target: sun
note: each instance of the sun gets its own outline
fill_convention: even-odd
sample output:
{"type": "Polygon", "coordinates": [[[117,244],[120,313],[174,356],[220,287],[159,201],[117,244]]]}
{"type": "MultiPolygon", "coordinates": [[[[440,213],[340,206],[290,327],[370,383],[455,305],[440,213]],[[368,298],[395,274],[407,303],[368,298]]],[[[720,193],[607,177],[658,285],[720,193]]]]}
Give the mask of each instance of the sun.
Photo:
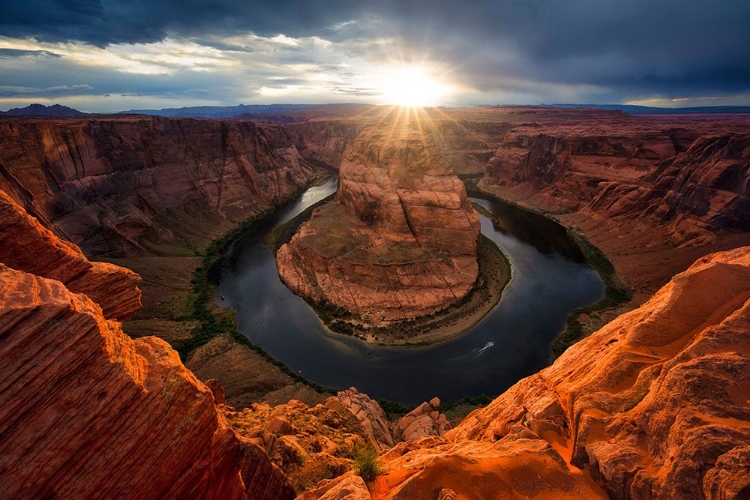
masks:
{"type": "Polygon", "coordinates": [[[449,91],[449,87],[439,82],[424,69],[419,67],[395,67],[384,71],[380,87],[381,100],[385,104],[412,107],[436,106],[449,91]]]}

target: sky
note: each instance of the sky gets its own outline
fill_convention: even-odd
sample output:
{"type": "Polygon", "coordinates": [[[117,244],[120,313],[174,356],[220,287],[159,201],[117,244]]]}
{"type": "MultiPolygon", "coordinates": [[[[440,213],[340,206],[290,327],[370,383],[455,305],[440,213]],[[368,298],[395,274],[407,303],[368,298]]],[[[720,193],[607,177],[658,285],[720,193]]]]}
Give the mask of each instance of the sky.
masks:
{"type": "Polygon", "coordinates": [[[750,0],[379,0],[202,0],[1,0],[0,5],[0,111],[35,103],[58,103],[91,112],[204,105],[353,102],[383,104],[465,106],[481,104],[621,103],[663,106],[750,105],[750,0]]]}

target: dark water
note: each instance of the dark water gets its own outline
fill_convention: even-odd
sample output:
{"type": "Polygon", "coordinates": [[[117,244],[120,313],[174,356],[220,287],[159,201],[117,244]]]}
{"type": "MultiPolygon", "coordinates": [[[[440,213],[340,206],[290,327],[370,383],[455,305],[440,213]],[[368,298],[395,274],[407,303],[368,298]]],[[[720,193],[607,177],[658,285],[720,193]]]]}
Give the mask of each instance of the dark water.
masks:
{"type": "Polygon", "coordinates": [[[307,304],[287,289],[279,280],[272,251],[263,241],[264,234],[276,225],[292,218],[312,204],[335,191],[335,179],[323,186],[311,188],[298,202],[283,208],[244,234],[230,249],[225,260],[216,293],[227,297],[221,304],[235,310],[240,331],[274,357],[318,384],[341,389],[353,386],[375,398],[383,398],[407,404],[416,404],[436,396],[447,402],[474,395],[497,395],[521,378],[536,372],[548,364],[550,357],[549,344],[563,328],[567,314],[577,307],[594,302],[604,296],[604,286],[597,273],[583,262],[574,245],[566,238],[564,228],[545,218],[495,201],[475,200],[501,219],[497,229],[490,220],[481,215],[482,232],[502,248],[512,264],[512,278],[496,308],[479,324],[459,338],[433,346],[414,348],[379,347],[327,331],[307,304]]]}

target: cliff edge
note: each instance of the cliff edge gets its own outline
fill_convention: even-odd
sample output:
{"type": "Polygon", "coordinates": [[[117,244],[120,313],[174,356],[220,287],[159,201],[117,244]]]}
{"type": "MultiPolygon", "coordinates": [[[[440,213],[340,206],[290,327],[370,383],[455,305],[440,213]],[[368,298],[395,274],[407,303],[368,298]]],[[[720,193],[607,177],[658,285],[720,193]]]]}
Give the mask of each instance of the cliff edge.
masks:
{"type": "Polygon", "coordinates": [[[152,336],[133,340],[124,333],[119,322],[111,319],[130,316],[139,305],[138,275],[121,267],[90,263],[76,247],[59,240],[0,191],[0,234],[2,241],[0,272],[0,472],[0,497],[21,499],[54,498],[201,498],[205,499],[294,498],[293,488],[260,448],[235,436],[216,407],[212,391],[183,366],[177,353],[165,342],[152,336]]]}
{"type": "MultiPolygon", "coordinates": [[[[382,456],[384,475],[369,486],[373,498],[522,498],[540,496],[559,498],[746,498],[750,493],[750,364],[750,247],[705,256],[673,279],[641,307],[614,320],[599,331],[569,348],[551,367],[520,381],[486,407],[470,414],[462,423],[442,437],[433,436],[397,445],[382,456]],[[442,488],[455,496],[438,497],[442,488]]],[[[351,488],[348,478],[339,479],[351,488]]]]}

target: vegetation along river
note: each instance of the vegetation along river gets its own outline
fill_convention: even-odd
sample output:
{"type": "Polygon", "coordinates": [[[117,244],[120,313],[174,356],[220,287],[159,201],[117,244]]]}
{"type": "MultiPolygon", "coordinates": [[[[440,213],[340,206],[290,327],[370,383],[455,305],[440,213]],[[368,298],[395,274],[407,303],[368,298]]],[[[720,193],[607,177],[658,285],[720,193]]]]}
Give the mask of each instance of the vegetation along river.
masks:
{"type": "Polygon", "coordinates": [[[550,362],[549,344],[563,328],[567,314],[575,308],[595,302],[604,296],[605,287],[598,274],[585,262],[562,226],[544,217],[494,200],[472,199],[493,213],[499,220],[498,226],[481,214],[481,231],[504,251],[512,267],[512,276],[499,303],[481,322],[459,337],[439,344],[419,347],[386,347],[369,344],[354,338],[329,332],[305,301],[288,290],[278,277],[273,251],[264,241],[266,234],[335,191],[336,178],[323,185],[309,188],[297,201],[281,208],[264,220],[255,224],[231,245],[222,263],[216,294],[225,298],[219,303],[236,311],[239,331],[294,371],[321,385],[341,389],[353,386],[372,397],[415,405],[438,395],[445,403],[469,396],[498,394],[520,379],[538,371],[550,362]]]}

